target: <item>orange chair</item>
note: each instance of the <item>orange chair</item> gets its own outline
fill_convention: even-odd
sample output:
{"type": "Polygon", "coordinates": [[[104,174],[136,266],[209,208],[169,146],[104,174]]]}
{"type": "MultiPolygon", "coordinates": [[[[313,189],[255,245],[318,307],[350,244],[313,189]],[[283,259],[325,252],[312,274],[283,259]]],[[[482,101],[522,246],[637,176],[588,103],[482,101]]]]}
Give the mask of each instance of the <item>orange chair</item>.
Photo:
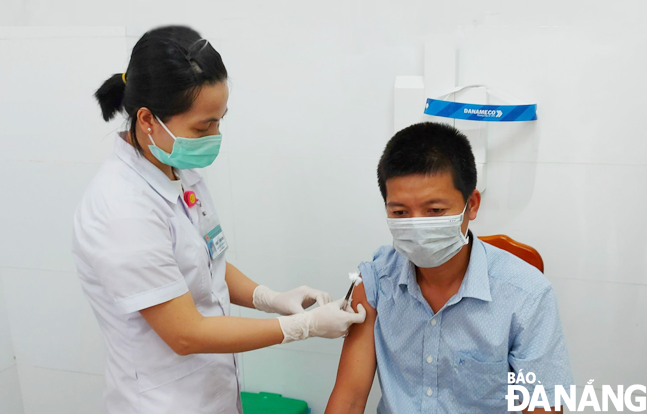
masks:
{"type": "Polygon", "coordinates": [[[479,237],[479,239],[494,246],[511,253],[539,269],[543,274],[544,270],[544,264],[541,255],[534,248],[516,241],[505,235],[495,235],[491,236],[487,236],[479,237]]]}

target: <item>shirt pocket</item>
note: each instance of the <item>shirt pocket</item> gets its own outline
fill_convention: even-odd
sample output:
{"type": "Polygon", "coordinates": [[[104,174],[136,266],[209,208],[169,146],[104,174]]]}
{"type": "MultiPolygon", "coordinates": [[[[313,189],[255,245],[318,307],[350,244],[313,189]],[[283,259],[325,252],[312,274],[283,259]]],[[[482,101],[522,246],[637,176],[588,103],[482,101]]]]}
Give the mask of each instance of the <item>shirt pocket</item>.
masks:
{"type": "Polygon", "coordinates": [[[467,405],[482,406],[484,401],[504,401],[507,390],[507,374],[509,370],[509,365],[507,360],[498,362],[481,362],[466,355],[458,353],[454,355],[453,366],[453,392],[457,402],[467,405]]]}

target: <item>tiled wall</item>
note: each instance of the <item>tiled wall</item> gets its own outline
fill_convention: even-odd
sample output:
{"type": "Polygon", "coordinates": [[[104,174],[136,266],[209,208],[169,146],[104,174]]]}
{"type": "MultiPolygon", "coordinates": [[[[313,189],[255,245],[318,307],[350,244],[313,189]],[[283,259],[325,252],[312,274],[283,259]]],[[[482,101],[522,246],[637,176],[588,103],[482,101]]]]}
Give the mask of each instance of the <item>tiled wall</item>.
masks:
{"type": "MultiPolygon", "coordinates": [[[[252,278],[279,290],[307,283],[341,297],[347,286],[345,275],[378,246],[390,242],[375,176],[377,160],[393,128],[393,83],[396,75],[423,75],[423,39],[432,32],[451,32],[460,24],[461,60],[459,78],[462,83],[484,82],[539,104],[539,123],[491,127],[487,187],[474,229],[478,234],[506,233],[537,248],[545,258],[547,275],[556,289],[576,379],[580,387],[593,378],[597,384],[645,384],[647,326],[647,268],[641,186],[647,177],[641,110],[647,84],[641,80],[647,66],[642,50],[647,50],[640,1],[624,2],[624,8],[602,9],[603,2],[537,2],[443,2],[415,0],[404,2],[311,2],[219,1],[179,8],[175,2],[157,2],[155,6],[117,1],[104,11],[91,9],[85,2],[46,3],[35,1],[8,2],[17,19],[9,20],[0,8],[3,24],[82,25],[86,27],[0,28],[0,176],[4,177],[0,199],[0,243],[0,411],[31,414],[99,413],[104,352],[100,332],[77,282],[70,253],[72,214],[81,194],[112,146],[111,134],[121,122],[104,123],[91,94],[107,76],[125,71],[131,46],[145,28],[169,22],[189,23],[202,31],[221,52],[230,73],[230,109],[223,126],[224,144],[216,164],[205,171],[230,244],[229,259],[252,278]]],[[[314,414],[322,413],[334,381],[341,341],[313,340],[244,354],[243,383],[246,390],[275,392],[309,401],[314,414]]],[[[374,412],[380,392],[375,386],[366,412],[374,412]]],[[[254,311],[235,309],[237,315],[263,317],[254,311]]]]}

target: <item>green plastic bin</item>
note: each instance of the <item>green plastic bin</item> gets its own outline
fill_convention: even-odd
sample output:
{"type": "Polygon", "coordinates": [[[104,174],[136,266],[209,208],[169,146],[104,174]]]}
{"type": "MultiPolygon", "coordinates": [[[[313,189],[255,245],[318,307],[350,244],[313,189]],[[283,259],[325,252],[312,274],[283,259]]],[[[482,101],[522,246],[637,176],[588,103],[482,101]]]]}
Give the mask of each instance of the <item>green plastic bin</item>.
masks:
{"type": "Polygon", "coordinates": [[[308,414],[310,411],[306,402],[300,400],[285,398],[278,394],[268,393],[262,392],[257,394],[253,393],[242,392],[241,397],[244,414],[308,414]]]}

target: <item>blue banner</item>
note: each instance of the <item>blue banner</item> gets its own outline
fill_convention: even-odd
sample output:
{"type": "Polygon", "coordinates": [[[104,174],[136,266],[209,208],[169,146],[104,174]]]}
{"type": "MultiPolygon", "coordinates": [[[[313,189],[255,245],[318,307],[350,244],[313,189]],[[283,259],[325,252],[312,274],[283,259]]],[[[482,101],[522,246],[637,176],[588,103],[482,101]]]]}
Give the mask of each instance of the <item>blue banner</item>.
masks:
{"type": "Polygon", "coordinates": [[[533,121],[537,120],[536,112],[537,108],[537,104],[523,105],[489,105],[471,104],[433,99],[428,99],[424,113],[429,115],[456,119],[477,121],[498,122],[533,121]]]}

